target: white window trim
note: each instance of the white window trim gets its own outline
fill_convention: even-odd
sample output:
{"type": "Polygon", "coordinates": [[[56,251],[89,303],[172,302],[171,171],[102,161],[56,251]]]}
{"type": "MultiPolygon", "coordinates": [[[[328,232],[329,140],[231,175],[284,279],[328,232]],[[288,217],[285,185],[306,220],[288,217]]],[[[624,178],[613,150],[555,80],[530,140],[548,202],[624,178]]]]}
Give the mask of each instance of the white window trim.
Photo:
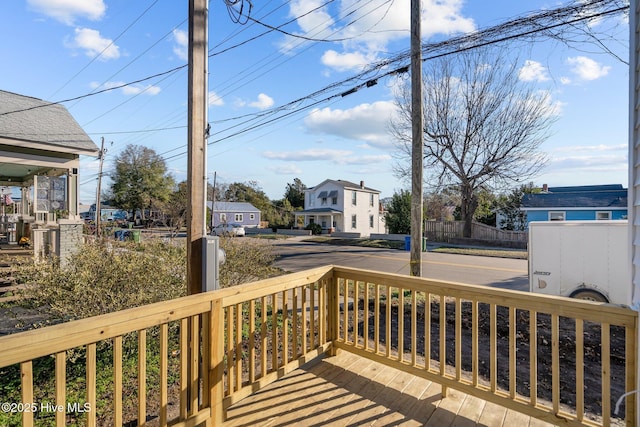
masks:
{"type": "Polygon", "coordinates": [[[236,213],[234,216],[235,223],[236,222],[242,223],[243,221],[243,214],[241,213],[236,213]]]}
{"type": "Polygon", "coordinates": [[[549,211],[548,216],[548,220],[551,221],[565,221],[566,219],[566,212],[564,211],[549,211]],[[562,219],[552,219],[553,214],[557,214],[562,216],[562,219]]]}
{"type": "Polygon", "coordinates": [[[610,211],[596,211],[596,220],[611,220],[612,218],[612,212],[610,211]],[[607,216],[607,218],[599,218],[600,213],[601,214],[606,214],[607,216]]]}
{"type": "Polygon", "coordinates": [[[351,227],[352,229],[356,229],[357,227],[357,214],[356,216],[355,214],[351,216],[351,227]]]}

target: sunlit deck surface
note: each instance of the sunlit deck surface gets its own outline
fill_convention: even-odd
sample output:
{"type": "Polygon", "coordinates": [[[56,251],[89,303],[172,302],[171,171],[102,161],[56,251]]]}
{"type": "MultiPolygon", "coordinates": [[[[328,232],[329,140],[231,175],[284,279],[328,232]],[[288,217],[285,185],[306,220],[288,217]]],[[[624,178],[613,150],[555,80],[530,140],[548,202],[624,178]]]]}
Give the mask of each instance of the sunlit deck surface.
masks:
{"type": "Polygon", "coordinates": [[[229,408],[227,420],[223,426],[359,426],[364,425],[387,426],[495,426],[540,427],[553,425],[542,421],[465,394],[449,388],[446,399],[441,398],[441,385],[432,382],[346,352],[341,352],[338,356],[320,359],[304,366],[229,408]]]}

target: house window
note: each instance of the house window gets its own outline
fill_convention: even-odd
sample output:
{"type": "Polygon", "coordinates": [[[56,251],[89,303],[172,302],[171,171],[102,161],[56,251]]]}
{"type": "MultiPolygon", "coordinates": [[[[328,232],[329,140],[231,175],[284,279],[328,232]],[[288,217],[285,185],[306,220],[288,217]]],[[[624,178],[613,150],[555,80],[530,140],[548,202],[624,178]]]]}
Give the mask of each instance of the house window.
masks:
{"type": "Polygon", "coordinates": [[[327,225],[326,220],[323,220],[321,224],[322,228],[325,229],[327,228],[327,225]]]}
{"type": "Polygon", "coordinates": [[[250,214],[250,220],[254,220],[255,218],[255,214],[250,214]]]}
{"type": "Polygon", "coordinates": [[[227,220],[227,218],[226,213],[220,213],[220,221],[221,223],[225,223],[227,220]]]}
{"type": "Polygon", "coordinates": [[[358,192],[354,191],[352,193],[352,205],[356,205],[357,203],[357,193],[358,192]]]}
{"type": "Polygon", "coordinates": [[[356,215],[352,215],[351,220],[352,225],[352,229],[358,228],[357,227],[357,219],[356,215]]]}
{"type": "Polygon", "coordinates": [[[549,214],[548,219],[549,217],[549,221],[565,221],[565,212],[563,211],[550,211],[549,214]]]}
{"type": "Polygon", "coordinates": [[[375,194],[371,193],[369,199],[370,199],[369,202],[370,207],[373,207],[374,205],[374,195],[375,194]]]}
{"type": "Polygon", "coordinates": [[[309,195],[309,206],[314,206],[315,202],[315,194],[313,193],[308,193],[309,195]]]}
{"type": "Polygon", "coordinates": [[[243,214],[236,213],[235,216],[235,220],[236,222],[240,222],[240,224],[243,220],[243,214]]]}
{"type": "Polygon", "coordinates": [[[372,228],[374,227],[374,217],[375,216],[371,215],[369,217],[369,227],[372,228]]]}
{"type": "Polygon", "coordinates": [[[326,206],[327,204],[327,197],[323,197],[321,200],[321,204],[322,206],[326,206]]]}
{"type": "Polygon", "coordinates": [[[337,197],[333,196],[335,197],[332,197],[332,205],[337,205],[337,199],[338,201],[337,197]]]}
{"type": "Polygon", "coordinates": [[[596,220],[611,220],[611,212],[609,211],[599,211],[601,212],[596,212],[596,220]]]}

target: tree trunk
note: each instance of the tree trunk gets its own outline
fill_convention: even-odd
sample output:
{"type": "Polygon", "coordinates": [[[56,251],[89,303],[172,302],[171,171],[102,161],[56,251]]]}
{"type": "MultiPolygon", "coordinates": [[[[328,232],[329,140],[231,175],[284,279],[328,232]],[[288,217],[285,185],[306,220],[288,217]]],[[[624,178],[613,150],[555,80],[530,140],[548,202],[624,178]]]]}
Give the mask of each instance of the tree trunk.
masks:
{"type": "Polygon", "coordinates": [[[472,226],[474,214],[476,209],[478,205],[478,201],[471,186],[463,184],[461,190],[462,199],[461,202],[461,212],[462,218],[464,222],[463,233],[463,237],[468,238],[472,237],[472,226]]]}

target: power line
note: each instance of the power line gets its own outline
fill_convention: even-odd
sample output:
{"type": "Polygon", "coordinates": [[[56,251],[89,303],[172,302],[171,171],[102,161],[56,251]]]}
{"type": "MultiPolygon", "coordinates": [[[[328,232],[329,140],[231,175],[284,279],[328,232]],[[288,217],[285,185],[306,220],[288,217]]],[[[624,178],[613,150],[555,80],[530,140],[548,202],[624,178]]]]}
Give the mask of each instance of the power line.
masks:
{"type": "Polygon", "coordinates": [[[113,40],[97,55],[93,57],[90,61],[75,74],[65,83],[50,96],[50,98],[54,96],[68,85],[72,81],[85,70],[94,62],[99,58],[110,48],[130,29],[145,15],[148,13],[151,8],[157,4],[159,0],[156,0],[146,9],[113,40]]]}

